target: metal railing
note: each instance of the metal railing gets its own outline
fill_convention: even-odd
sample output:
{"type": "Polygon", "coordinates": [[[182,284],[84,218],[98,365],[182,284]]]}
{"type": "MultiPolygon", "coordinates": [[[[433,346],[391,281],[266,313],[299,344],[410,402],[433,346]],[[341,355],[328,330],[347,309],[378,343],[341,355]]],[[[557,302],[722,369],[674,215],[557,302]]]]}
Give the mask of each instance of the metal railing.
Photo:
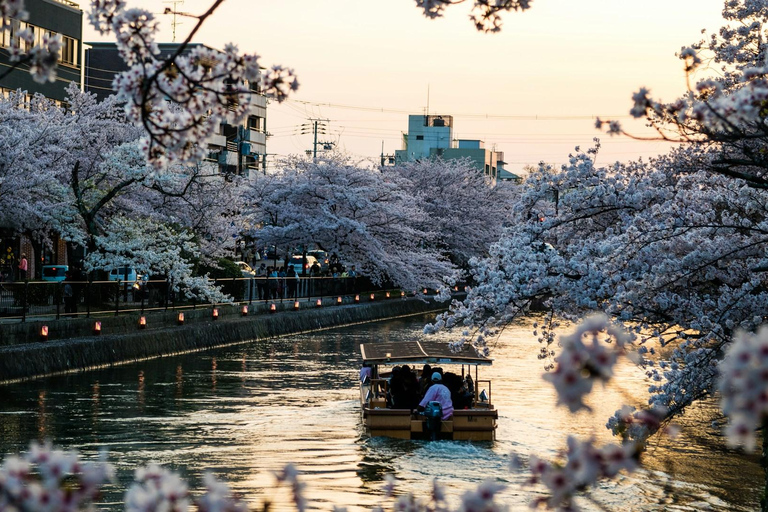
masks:
{"type": "MultiPolygon", "coordinates": [[[[32,319],[50,318],[85,317],[100,315],[192,308],[214,305],[173,289],[172,283],[166,280],[151,280],[134,282],[114,281],[68,281],[58,282],[40,281],[0,282],[0,321],[26,321],[32,319]]],[[[371,294],[376,294],[378,298],[385,298],[391,293],[402,294],[399,290],[388,290],[372,285],[368,279],[363,277],[291,277],[255,277],[251,278],[223,278],[211,280],[213,284],[232,297],[234,304],[244,304],[291,301],[295,300],[310,301],[331,297],[355,296],[369,302],[371,294]]]]}

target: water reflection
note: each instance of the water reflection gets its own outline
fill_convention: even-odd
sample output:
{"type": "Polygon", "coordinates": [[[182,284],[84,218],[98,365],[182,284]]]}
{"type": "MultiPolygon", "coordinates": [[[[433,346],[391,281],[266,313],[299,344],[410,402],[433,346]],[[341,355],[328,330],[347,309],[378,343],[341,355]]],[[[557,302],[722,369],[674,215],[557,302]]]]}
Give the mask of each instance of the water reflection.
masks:
{"type": "MultiPolygon", "coordinates": [[[[594,413],[573,415],[556,406],[552,389],[541,382],[542,364],[528,325],[509,329],[494,346],[494,367],[480,370],[480,379],[493,378],[493,399],[500,411],[496,443],[426,442],[365,437],[360,425],[356,384],[359,361],[358,346],[360,342],[419,339],[425,318],[378,323],[291,337],[250,345],[151,361],[79,375],[70,375],[4,387],[0,407],[0,453],[24,451],[31,440],[53,439],[56,444],[94,457],[105,447],[118,470],[119,483],[107,492],[108,508],[119,510],[123,492],[136,467],[153,460],[180,472],[198,489],[202,473],[209,469],[226,479],[256,507],[275,495],[273,473],[291,461],[303,472],[312,508],[329,511],[332,504],[358,510],[379,503],[384,474],[394,473],[401,482],[401,490],[427,494],[435,477],[446,484],[453,503],[465,491],[489,477],[510,484],[503,497],[513,510],[523,509],[542,489],[524,486],[525,476],[508,471],[509,452],[554,457],[563,447],[566,434],[612,441],[603,423],[623,402],[641,406],[647,397],[635,395],[643,386],[644,375],[630,364],[617,369],[619,385],[599,390],[590,402],[594,413]]],[[[712,510],[752,510],[758,500],[761,474],[755,460],[725,451],[718,430],[705,427],[717,408],[707,403],[684,416],[682,443],[662,441],[652,447],[644,461],[648,471],[599,486],[594,498],[608,510],[687,510],[707,507],[712,510]]],[[[278,490],[273,509],[291,509],[289,492],[278,490]]],[[[580,503],[586,511],[600,509],[588,502],[580,503]]]]}

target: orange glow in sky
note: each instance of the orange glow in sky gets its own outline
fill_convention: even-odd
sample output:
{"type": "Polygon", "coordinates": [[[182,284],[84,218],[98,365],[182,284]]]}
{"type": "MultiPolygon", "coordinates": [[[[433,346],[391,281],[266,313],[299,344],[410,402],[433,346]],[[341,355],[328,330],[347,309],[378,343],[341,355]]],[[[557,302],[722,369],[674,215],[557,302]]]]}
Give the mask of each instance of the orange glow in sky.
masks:
{"type": "MultiPolygon", "coordinates": [[[[504,151],[509,170],[516,171],[538,162],[563,163],[576,146],[591,147],[593,137],[601,137],[600,162],[625,161],[666,151],[671,146],[660,142],[641,143],[600,134],[593,128],[594,116],[619,119],[632,133],[645,134],[643,123],[628,119],[632,93],[642,86],[650,87],[653,97],[670,101],[685,92],[685,77],[675,53],[702,38],[701,30],[716,31],[721,25],[722,0],[649,0],[642,2],[607,0],[536,0],[529,11],[506,13],[501,34],[479,34],[468,19],[468,3],[448,8],[445,19],[427,20],[412,0],[226,0],[193,40],[219,49],[233,41],[242,51],[262,55],[264,65],[281,64],[296,70],[301,88],[286,104],[269,103],[267,151],[276,158],[312,149],[312,135],[300,133],[310,117],[328,119],[326,134],[320,138],[355,156],[377,161],[383,145],[386,155],[401,147],[402,132],[407,130],[407,114],[453,114],[455,137],[485,140],[485,147],[504,151]]],[[[213,0],[158,1],[128,0],[128,5],[155,11],[163,29],[159,42],[172,41],[172,16],[160,14],[167,6],[196,16],[206,11],[213,0]]],[[[177,15],[176,40],[181,41],[193,27],[194,19],[177,15]]],[[[106,40],[86,25],[83,41],[106,40]]]]}

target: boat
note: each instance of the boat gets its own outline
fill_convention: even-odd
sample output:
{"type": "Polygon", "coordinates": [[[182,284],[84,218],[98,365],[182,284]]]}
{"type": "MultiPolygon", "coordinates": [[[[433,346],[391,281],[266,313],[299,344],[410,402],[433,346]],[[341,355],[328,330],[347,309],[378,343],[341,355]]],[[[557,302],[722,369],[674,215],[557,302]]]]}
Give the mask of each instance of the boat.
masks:
{"type": "Polygon", "coordinates": [[[492,365],[492,359],[477,354],[474,348],[468,345],[455,352],[446,342],[421,341],[363,343],[360,347],[364,368],[371,368],[361,373],[360,395],[363,424],[370,436],[381,436],[404,439],[436,439],[479,441],[494,441],[498,414],[492,403],[491,380],[479,380],[478,367],[492,365]],[[420,373],[425,363],[434,368],[443,368],[464,379],[466,370],[470,377],[474,368],[473,391],[458,408],[455,399],[453,417],[440,421],[439,432],[428,429],[434,422],[428,422],[425,416],[409,408],[393,408],[388,396],[390,379],[393,367],[408,365],[420,373]]]}

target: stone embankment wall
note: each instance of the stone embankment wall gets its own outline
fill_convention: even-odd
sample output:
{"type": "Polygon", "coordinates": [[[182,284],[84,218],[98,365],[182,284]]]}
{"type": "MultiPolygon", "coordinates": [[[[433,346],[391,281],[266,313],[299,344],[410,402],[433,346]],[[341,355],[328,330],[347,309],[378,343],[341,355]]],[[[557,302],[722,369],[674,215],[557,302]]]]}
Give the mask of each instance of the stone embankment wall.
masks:
{"type": "Polygon", "coordinates": [[[183,325],[177,325],[178,310],[147,314],[147,329],[138,329],[138,315],[92,319],[79,318],[1,325],[0,332],[4,332],[0,348],[0,384],[64,373],[122,364],[145,359],[198,351],[281,336],[372,321],[444,310],[448,304],[414,298],[358,304],[325,306],[293,311],[286,309],[270,314],[263,304],[251,306],[248,316],[242,316],[240,307],[219,306],[220,318],[213,321],[210,308],[183,311],[186,317],[183,325]],[[42,324],[49,325],[50,341],[38,341],[42,324]],[[102,334],[97,336],[91,333],[95,319],[102,322],[102,334]]]}

